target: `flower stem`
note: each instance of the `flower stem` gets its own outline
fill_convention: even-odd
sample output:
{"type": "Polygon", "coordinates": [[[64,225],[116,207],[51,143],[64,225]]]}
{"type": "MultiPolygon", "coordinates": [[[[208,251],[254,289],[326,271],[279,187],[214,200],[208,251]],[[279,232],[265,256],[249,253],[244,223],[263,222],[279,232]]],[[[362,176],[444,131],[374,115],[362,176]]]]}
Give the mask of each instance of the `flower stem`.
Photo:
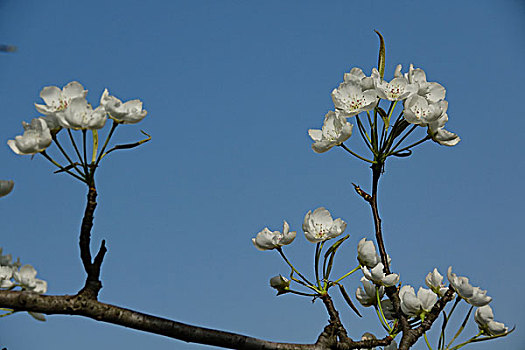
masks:
{"type": "Polygon", "coordinates": [[[77,175],[66,169],[48,155],[45,151],[40,152],[44,157],[60,169],[65,172],[83,182],[86,183],[86,179],[77,175]]]}
{"type": "MultiPolygon", "coordinates": [[[[394,153],[396,149],[411,133],[416,129],[418,125],[413,125],[411,129],[396,143],[394,147],[392,147],[392,153],[394,153]]],[[[386,150],[384,150],[388,153],[390,153],[388,149],[386,150]]]]}
{"type": "MultiPolygon", "coordinates": [[[[74,163],[69,156],[65,151],[61,145],[57,137],[56,138],[56,134],[52,135],[52,137],[53,140],[61,152],[67,160],[71,166],[72,165],[75,164],[74,163]]],[[[73,168],[79,175],[84,177],[85,175],[83,172],[78,169],[76,165],[74,165],[73,168]]]]}
{"type": "Polygon", "coordinates": [[[104,155],[104,152],[116,128],[116,127],[120,124],[115,121],[114,121],[110,130],[109,134],[108,134],[101,150],[97,159],[95,163],[95,166],[96,168],[104,155]]]}
{"type": "Polygon", "coordinates": [[[341,147],[354,156],[360,159],[369,163],[374,164],[374,161],[372,161],[361,156],[352,151],[348,148],[342,143],[340,146],[341,147]]]}
{"type": "Polygon", "coordinates": [[[88,170],[86,164],[83,162],[82,157],[77,146],[71,131],[70,129],[67,129],[68,134],[71,142],[74,148],[78,158],[84,170],[84,172],[86,175],[87,177],[88,173],[88,170]]]}
{"type": "Polygon", "coordinates": [[[468,320],[473,309],[473,306],[471,306],[463,322],[457,332],[452,339],[447,345],[446,348],[449,348],[450,346],[454,341],[460,335],[464,329],[468,320]]]}
{"type": "Polygon", "coordinates": [[[397,151],[392,151],[388,153],[387,152],[387,156],[391,155],[394,153],[399,153],[409,149],[422,143],[432,138],[428,135],[422,139],[412,144],[397,151]]]}
{"type": "Polygon", "coordinates": [[[360,266],[358,266],[352,270],[341,277],[333,282],[333,284],[335,284],[339,282],[345,278],[349,276],[355,272],[360,269],[360,266]]]}
{"type": "MultiPolygon", "coordinates": [[[[458,345],[457,345],[450,349],[451,350],[456,350],[470,343],[474,340],[481,336],[482,332],[480,331],[477,335],[462,343],[458,345]]],[[[447,348],[448,350],[448,347],[447,348]]]]}
{"type": "Polygon", "coordinates": [[[445,310],[444,312],[443,310],[444,316],[444,320],[443,322],[441,334],[439,338],[438,345],[439,350],[443,350],[445,346],[446,338],[445,330],[447,326],[448,322],[448,321],[451,317],[456,307],[459,303],[462,300],[460,296],[458,296],[455,301],[447,317],[445,310]]]}
{"type": "Polygon", "coordinates": [[[424,338],[427,346],[429,350],[433,350],[431,346],[427,337],[426,331],[424,334],[424,338]]]}
{"type": "Polygon", "coordinates": [[[378,308],[380,313],[381,321],[386,325],[389,332],[390,334],[392,331],[392,330],[390,326],[389,326],[383,311],[382,308],[379,292],[379,289],[376,285],[376,296],[378,308]]]}
{"type": "Polygon", "coordinates": [[[313,284],[298,271],[295,268],[289,261],[286,257],[281,247],[276,248],[276,249],[284,260],[289,266],[297,275],[303,279],[303,281],[309,285],[311,285],[313,284]]]}

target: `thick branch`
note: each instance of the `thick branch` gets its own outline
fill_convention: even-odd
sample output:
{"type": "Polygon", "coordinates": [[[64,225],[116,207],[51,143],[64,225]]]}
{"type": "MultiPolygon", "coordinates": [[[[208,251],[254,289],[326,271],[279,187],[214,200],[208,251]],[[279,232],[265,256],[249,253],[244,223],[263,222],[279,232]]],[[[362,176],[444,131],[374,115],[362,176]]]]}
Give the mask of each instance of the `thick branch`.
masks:
{"type": "Polygon", "coordinates": [[[271,342],[243,335],[190,325],[150,315],[108,304],[102,303],[92,298],[81,295],[46,296],[28,292],[10,291],[0,291],[0,306],[16,310],[37,312],[47,314],[61,314],[85,316],[95,320],[123,326],[188,342],[203,344],[233,349],[259,350],[266,349],[291,350],[301,349],[316,350],[324,350],[329,349],[321,345],[311,344],[292,344],[271,342]]]}
{"type": "Polygon", "coordinates": [[[80,236],[79,240],[80,254],[83,265],[87,275],[85,285],[81,291],[86,297],[96,298],[102,286],[100,279],[100,270],[104,256],[107,250],[105,246],[105,241],[103,240],[94,261],[92,261],[90,246],[91,231],[93,224],[94,212],[97,205],[96,199],[97,193],[94,186],[90,186],[87,198],[87,202],[85,211],[81,226],[80,236]]]}

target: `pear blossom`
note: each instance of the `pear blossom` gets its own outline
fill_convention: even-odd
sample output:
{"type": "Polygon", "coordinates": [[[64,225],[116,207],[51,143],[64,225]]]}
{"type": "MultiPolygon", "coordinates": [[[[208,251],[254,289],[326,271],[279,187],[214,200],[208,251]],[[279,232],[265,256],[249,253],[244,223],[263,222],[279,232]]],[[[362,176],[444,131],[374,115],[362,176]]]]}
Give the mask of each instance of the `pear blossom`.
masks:
{"type": "Polygon", "coordinates": [[[432,140],[442,145],[447,146],[454,146],[461,141],[460,137],[456,134],[448,131],[442,127],[433,130],[429,125],[428,132],[429,136],[433,139],[432,140]]]}
{"type": "Polygon", "coordinates": [[[147,111],[142,109],[142,102],[137,99],[128,101],[124,103],[116,97],[109,95],[108,89],[105,89],[100,100],[100,103],[105,109],[109,114],[109,117],[119,123],[126,124],[134,124],[139,122],[147,115],[147,111]]]}
{"type": "Polygon", "coordinates": [[[316,243],[336,237],[343,233],[347,224],[340,218],[333,220],[329,211],[323,207],[318,208],[312,213],[311,209],[305,216],[302,227],[308,242],[316,243]]]}
{"type": "Polygon", "coordinates": [[[378,263],[376,266],[369,270],[366,266],[361,266],[361,269],[365,277],[376,284],[386,286],[392,286],[396,285],[399,281],[399,275],[392,273],[388,275],[384,273],[384,267],[383,263],[378,263]]]}
{"type": "Polygon", "coordinates": [[[290,281],[286,278],[280,275],[276,276],[275,276],[270,279],[270,286],[278,291],[277,295],[286,294],[289,290],[290,281]]]}
{"type": "Polygon", "coordinates": [[[14,182],[11,180],[0,180],[0,197],[1,197],[5,196],[11,192],[14,186],[14,182]]]}
{"type": "Polygon", "coordinates": [[[399,292],[399,296],[401,303],[401,309],[407,316],[414,317],[430,312],[432,308],[437,301],[437,295],[430,290],[420,287],[416,296],[414,289],[410,285],[406,285],[401,288],[399,292]]]}
{"type": "Polygon", "coordinates": [[[414,317],[418,316],[422,306],[421,302],[416,295],[412,286],[405,285],[401,287],[399,292],[399,296],[401,303],[401,309],[405,315],[410,317],[414,317]]]}
{"type": "Polygon", "coordinates": [[[433,292],[431,290],[420,287],[418,291],[417,296],[421,303],[421,310],[426,313],[430,312],[434,305],[437,301],[437,295],[433,292]]]}
{"type": "Polygon", "coordinates": [[[33,266],[29,265],[24,265],[17,271],[13,272],[13,277],[15,281],[19,283],[22,288],[26,290],[41,294],[47,292],[47,282],[36,278],[37,271],[35,270],[33,266]]]}
{"type": "Polygon", "coordinates": [[[375,89],[364,90],[362,86],[359,83],[352,81],[341,83],[338,88],[337,88],[332,91],[332,98],[336,109],[345,117],[350,117],[359,114],[360,112],[373,110],[377,102],[377,93],[375,89]]]}
{"type": "MultiPolygon", "coordinates": [[[[359,302],[365,307],[376,305],[377,303],[376,286],[372,283],[368,281],[365,277],[362,277],[360,281],[361,281],[364,287],[359,287],[356,291],[356,297],[359,302]]],[[[378,290],[380,300],[384,296],[384,287],[380,286],[378,290]]]]}
{"type": "Polygon", "coordinates": [[[344,74],[344,83],[353,83],[359,85],[364,91],[366,90],[375,89],[375,87],[374,82],[372,77],[367,77],[364,73],[361,68],[353,67],[350,72],[344,74]]]}
{"type": "Polygon", "coordinates": [[[419,95],[415,94],[407,98],[404,103],[404,116],[407,122],[417,125],[425,126],[432,122],[436,121],[439,117],[445,113],[448,107],[448,101],[441,101],[434,103],[430,103],[423,97],[419,95]]]}
{"type": "Polygon", "coordinates": [[[466,277],[462,277],[458,276],[452,272],[452,266],[450,266],[448,270],[447,276],[451,286],[453,287],[458,294],[460,296],[473,306],[478,306],[478,307],[486,305],[493,299],[485,294],[488,292],[482,290],[478,287],[474,287],[469,283],[469,279],[466,277]]]}
{"type": "Polygon", "coordinates": [[[55,114],[51,114],[40,118],[45,121],[52,135],[57,133],[62,129],[62,125],[60,124],[59,120],[55,114]]]}
{"type": "Polygon", "coordinates": [[[45,105],[39,104],[35,104],[37,111],[45,115],[50,115],[65,110],[68,106],[72,99],[79,98],[85,98],[88,91],[84,89],[82,85],[76,81],[72,81],[61,89],[55,86],[48,86],[43,88],[39,96],[45,101],[45,105]]]}
{"type": "Polygon", "coordinates": [[[443,277],[438,271],[436,267],[432,272],[428,273],[425,279],[425,284],[435,293],[440,296],[444,295],[448,289],[443,283],[443,277]]]}
{"type": "Polygon", "coordinates": [[[480,307],[476,310],[474,318],[480,330],[489,335],[498,335],[506,333],[508,331],[508,327],[507,327],[502,323],[494,321],[494,316],[493,311],[489,305],[484,306],[480,307]]]}
{"type": "Polygon", "coordinates": [[[422,69],[418,68],[414,68],[412,63],[409,68],[409,72],[405,74],[405,78],[407,79],[409,83],[418,85],[418,89],[417,93],[431,103],[435,103],[441,100],[444,100],[446,93],[446,91],[444,87],[438,83],[434,82],[427,82],[425,73],[422,69]]]}
{"type": "Polygon", "coordinates": [[[482,289],[478,287],[474,287],[473,290],[473,296],[467,300],[468,303],[474,306],[480,307],[484,306],[488,304],[492,301],[492,298],[486,295],[487,291],[483,290],[482,289]]]}
{"type": "Polygon", "coordinates": [[[372,76],[377,94],[380,98],[385,99],[392,101],[398,101],[403,100],[414,94],[418,91],[418,85],[414,83],[410,83],[407,78],[401,75],[401,65],[398,65],[396,69],[395,78],[389,82],[384,81],[380,76],[380,75],[376,68],[373,68],[372,76]]]}
{"type": "Polygon", "coordinates": [[[105,124],[107,118],[105,109],[101,106],[98,107],[94,110],[84,97],[78,97],[71,100],[67,108],[61,113],[57,115],[58,121],[63,127],[70,128],[77,130],[81,129],[85,130],[101,129],[105,124]]]}
{"type": "Polygon", "coordinates": [[[315,129],[311,129],[307,132],[314,142],[312,145],[313,150],[317,153],[322,153],[327,151],[333,147],[333,146],[340,145],[350,137],[352,133],[353,125],[346,121],[347,120],[338,113],[340,112],[329,111],[325,116],[323,126],[321,130],[315,129]]]}
{"type": "Polygon", "coordinates": [[[359,241],[357,250],[358,254],[357,258],[360,264],[369,268],[373,268],[379,263],[381,262],[381,259],[375,248],[373,241],[369,241],[363,238],[359,241]]]}
{"type": "Polygon", "coordinates": [[[14,286],[14,284],[11,280],[14,270],[13,272],[13,267],[10,266],[0,265],[0,288],[6,288],[8,289],[14,286]]]}
{"type": "Polygon", "coordinates": [[[52,140],[50,131],[45,121],[41,118],[34,118],[30,124],[22,122],[24,129],[24,134],[16,136],[14,140],[8,140],[7,143],[14,153],[21,155],[25,155],[38,153],[43,151],[51,144],[52,140]]]}
{"type": "Polygon", "coordinates": [[[255,238],[252,238],[252,242],[257,249],[262,251],[274,249],[291,243],[295,239],[296,235],[295,231],[289,232],[289,224],[284,220],[283,227],[283,232],[275,231],[271,231],[266,227],[261,231],[257,235],[255,238]]]}

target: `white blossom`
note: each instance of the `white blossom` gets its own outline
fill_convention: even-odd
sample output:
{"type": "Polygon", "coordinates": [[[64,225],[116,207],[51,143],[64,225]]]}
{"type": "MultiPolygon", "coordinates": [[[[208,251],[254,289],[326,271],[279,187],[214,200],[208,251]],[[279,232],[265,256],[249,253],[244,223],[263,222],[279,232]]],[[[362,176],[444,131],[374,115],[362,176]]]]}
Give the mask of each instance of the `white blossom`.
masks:
{"type": "Polygon", "coordinates": [[[357,258],[359,262],[362,266],[366,266],[372,268],[376,266],[381,260],[381,259],[375,248],[373,241],[369,241],[363,238],[359,241],[357,250],[358,254],[357,258]]]}
{"type": "Polygon", "coordinates": [[[305,216],[302,227],[308,242],[316,243],[337,237],[345,230],[347,224],[340,218],[333,220],[329,211],[323,207],[318,208],[312,213],[311,209],[305,216]]]}
{"type": "Polygon", "coordinates": [[[378,263],[376,266],[369,270],[366,266],[361,266],[361,269],[365,277],[369,280],[379,285],[392,286],[396,285],[399,281],[399,275],[392,273],[387,275],[383,272],[384,267],[383,263],[378,263]]]}
{"type": "Polygon", "coordinates": [[[134,124],[139,122],[147,115],[147,111],[142,109],[142,102],[137,99],[128,101],[124,103],[116,97],[109,95],[108,89],[105,89],[100,100],[100,103],[105,109],[109,114],[110,118],[114,120],[119,123],[126,124],[134,124]]]}
{"type": "Polygon", "coordinates": [[[341,83],[338,88],[334,89],[332,92],[332,98],[336,109],[345,117],[350,117],[359,114],[360,112],[373,110],[377,102],[377,93],[375,89],[363,90],[363,87],[359,84],[352,81],[341,83]]]}
{"type": "Polygon", "coordinates": [[[284,220],[283,227],[283,232],[275,231],[271,231],[266,227],[261,231],[257,234],[255,238],[252,238],[252,242],[257,249],[262,251],[274,249],[291,243],[295,239],[296,235],[295,231],[290,232],[288,223],[284,220]]]}
{"type": "Polygon", "coordinates": [[[48,86],[43,88],[39,96],[45,101],[45,105],[39,104],[35,104],[36,109],[41,113],[45,115],[50,115],[65,110],[73,98],[85,98],[87,94],[87,90],[85,90],[81,84],[75,81],[72,81],[65,86],[62,90],[55,86],[48,86]]]}
{"type": "Polygon", "coordinates": [[[47,282],[36,278],[37,271],[35,270],[33,266],[29,265],[24,265],[17,271],[13,272],[13,277],[18,284],[25,290],[32,291],[41,294],[47,292],[47,282]]]}
{"type": "Polygon", "coordinates": [[[438,83],[434,82],[427,82],[425,73],[422,69],[418,68],[414,68],[412,63],[409,68],[409,72],[405,74],[405,77],[410,83],[418,85],[418,95],[422,96],[430,102],[435,103],[441,100],[444,100],[446,93],[446,91],[444,87],[438,83]]]}
{"type": "Polygon", "coordinates": [[[428,273],[425,279],[425,284],[435,293],[440,296],[444,295],[448,289],[443,283],[443,277],[438,271],[436,267],[432,272],[428,273]]]}
{"type": "Polygon", "coordinates": [[[392,101],[398,101],[403,100],[414,94],[418,91],[418,85],[414,83],[410,83],[407,78],[400,74],[401,69],[401,65],[398,65],[396,69],[395,78],[389,82],[387,82],[381,78],[379,73],[376,68],[373,69],[372,76],[377,94],[380,98],[385,99],[392,101]]]}
{"type": "Polygon", "coordinates": [[[422,126],[426,126],[435,121],[446,112],[448,105],[448,101],[440,101],[435,103],[431,103],[420,95],[414,94],[407,98],[404,103],[404,117],[409,123],[422,126]]]}
{"type": "Polygon", "coordinates": [[[14,186],[14,182],[11,180],[0,180],[0,197],[1,197],[5,196],[11,192],[14,186]]]}
{"type": "Polygon", "coordinates": [[[344,74],[344,83],[353,83],[359,85],[362,89],[364,91],[372,89],[376,88],[375,87],[374,82],[372,77],[367,77],[364,73],[361,68],[353,67],[350,72],[344,74]]]}
{"type": "Polygon", "coordinates": [[[60,124],[64,127],[78,130],[81,129],[86,130],[101,129],[105,124],[107,118],[105,109],[101,106],[98,107],[94,110],[84,97],[78,97],[71,100],[67,108],[61,113],[56,115],[60,124]]]}
{"type": "Polygon", "coordinates": [[[311,129],[307,132],[314,142],[312,145],[313,150],[317,153],[322,153],[327,151],[333,147],[333,146],[340,145],[350,137],[352,133],[353,125],[346,121],[347,120],[338,113],[340,112],[329,111],[325,116],[324,122],[321,130],[317,129],[311,129]]]}
{"type": "Polygon", "coordinates": [[[289,290],[290,281],[286,278],[280,275],[276,276],[275,276],[270,279],[270,286],[278,291],[278,295],[283,294],[288,292],[289,290]]]}
{"type": "MultiPolygon", "coordinates": [[[[356,291],[356,297],[359,302],[366,307],[378,304],[377,303],[376,285],[370,282],[363,276],[360,281],[361,281],[364,287],[359,287],[356,291]]],[[[384,292],[384,287],[380,286],[377,292],[379,293],[379,299],[383,298],[384,292]]]]}
{"type": "Polygon", "coordinates": [[[14,270],[12,266],[2,265],[0,265],[0,288],[10,288],[15,285],[14,284],[11,280],[12,279],[14,270]]]}
{"type": "Polygon", "coordinates": [[[466,277],[457,276],[456,274],[452,273],[452,266],[450,266],[448,270],[447,276],[450,284],[459,295],[469,303],[473,305],[478,307],[486,305],[493,299],[485,294],[487,292],[482,290],[478,287],[474,287],[469,283],[469,279],[466,277]]]}
{"type": "Polygon", "coordinates": [[[494,321],[494,315],[492,309],[488,304],[484,306],[480,307],[476,310],[474,318],[480,330],[490,335],[498,335],[506,333],[508,331],[508,327],[507,327],[502,323],[494,321]]]}
{"type": "Polygon", "coordinates": [[[21,155],[25,155],[38,153],[43,151],[51,144],[52,140],[50,131],[45,121],[41,118],[34,118],[30,124],[22,122],[25,131],[23,135],[16,136],[14,140],[8,140],[7,143],[14,153],[21,155]]]}
{"type": "Polygon", "coordinates": [[[399,292],[399,296],[401,304],[401,309],[406,316],[412,317],[416,317],[419,313],[421,309],[421,302],[416,295],[412,286],[405,285],[401,287],[399,292]]]}

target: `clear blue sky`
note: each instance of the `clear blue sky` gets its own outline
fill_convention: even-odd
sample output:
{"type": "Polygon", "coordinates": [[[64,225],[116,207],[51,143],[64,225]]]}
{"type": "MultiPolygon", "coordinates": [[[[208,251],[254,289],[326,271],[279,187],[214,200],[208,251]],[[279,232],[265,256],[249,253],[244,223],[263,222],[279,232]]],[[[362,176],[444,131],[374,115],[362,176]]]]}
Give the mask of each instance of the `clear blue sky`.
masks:
{"type": "MultiPolygon", "coordinates": [[[[314,246],[305,240],[300,228],[305,212],[323,205],[348,222],[347,232],[353,235],[337,259],[338,273],[354,267],[357,242],[363,237],[373,237],[369,208],[352,192],[351,181],[369,189],[370,169],[337,148],[319,156],[312,151],[307,129],[320,127],[324,114],[333,107],[329,93],[355,65],[369,73],[377,60],[378,41],[373,29],[383,32],[387,45],[387,76],[391,77],[396,63],[424,68],[430,81],[438,81],[447,88],[449,129],[459,134],[463,141],[453,149],[426,142],[410,158],[389,160],[379,191],[388,252],[403,282],[418,288],[434,266],[444,273],[449,265],[491,294],[497,320],[518,328],[514,334],[500,341],[470,347],[478,349],[521,349],[525,347],[523,288],[523,208],[524,186],[522,89],[525,78],[525,4],[521,1],[210,1],[24,1],[4,0],[0,2],[0,42],[19,46],[18,53],[0,55],[1,147],[1,179],[15,179],[14,193],[0,201],[2,229],[0,247],[36,267],[40,277],[49,281],[49,294],[75,293],[84,283],[77,245],[79,227],[87,188],[68,176],[52,174],[52,166],[41,157],[19,157],[11,152],[5,142],[21,132],[21,122],[38,116],[33,106],[42,87],[78,80],[89,90],[88,99],[96,105],[104,88],[122,99],[141,98],[149,114],[138,127],[121,127],[116,140],[122,142],[140,138],[139,128],[151,133],[153,140],[137,150],[115,154],[103,163],[97,178],[99,199],[93,236],[96,242],[105,237],[109,250],[103,266],[101,300],[177,320],[277,341],[314,342],[328,318],[321,304],[287,294],[277,298],[267,284],[270,277],[289,272],[276,253],[255,251],[250,239],[266,225],[278,230],[285,218],[299,235],[287,254],[309,274],[314,246]]],[[[23,314],[0,320],[0,344],[15,349],[207,349],[78,317],[51,316],[42,324],[23,314]]],[[[364,320],[358,320],[339,298],[336,302],[352,337],[357,338],[366,330],[383,335],[372,309],[363,310],[364,320]]],[[[359,284],[358,276],[345,282],[352,295],[359,284]]],[[[473,320],[467,334],[476,332],[473,320]]]]}

